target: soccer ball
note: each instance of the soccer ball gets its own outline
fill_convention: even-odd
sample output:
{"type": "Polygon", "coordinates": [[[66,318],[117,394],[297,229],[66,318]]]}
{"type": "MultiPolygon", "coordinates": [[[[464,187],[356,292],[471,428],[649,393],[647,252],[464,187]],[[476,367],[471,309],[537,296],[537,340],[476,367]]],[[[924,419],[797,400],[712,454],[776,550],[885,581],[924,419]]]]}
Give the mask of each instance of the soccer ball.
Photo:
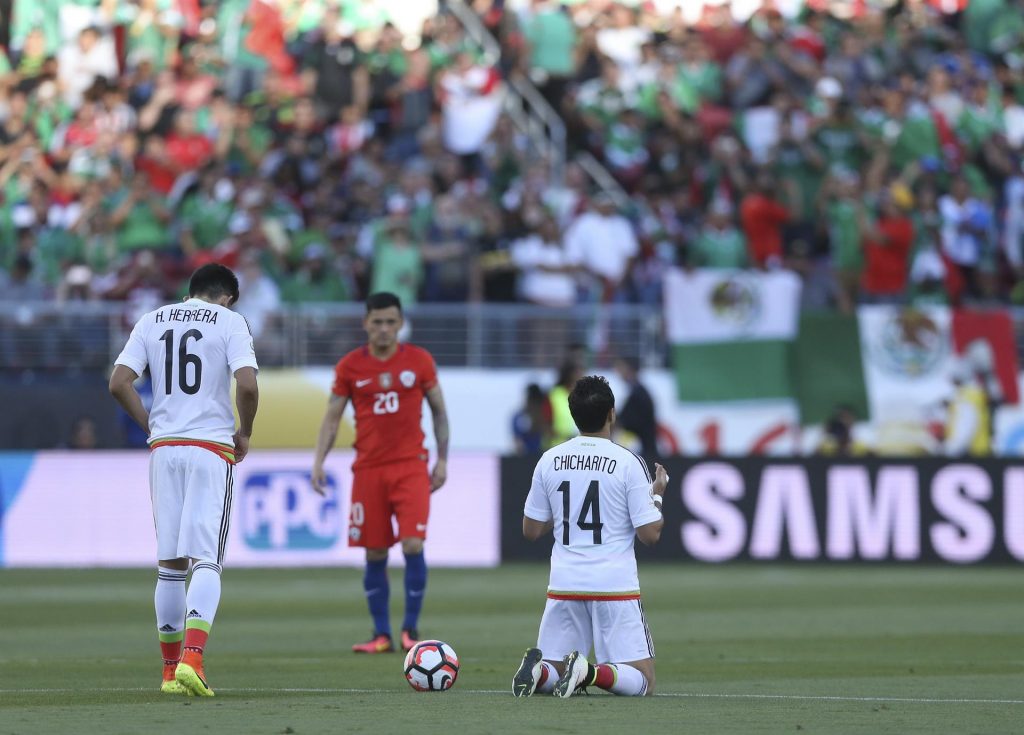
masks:
{"type": "Polygon", "coordinates": [[[404,670],[405,676],[411,687],[418,691],[445,691],[453,686],[458,675],[459,663],[457,655],[451,646],[441,641],[429,640],[419,642],[408,652],[404,662],[404,670]]]}

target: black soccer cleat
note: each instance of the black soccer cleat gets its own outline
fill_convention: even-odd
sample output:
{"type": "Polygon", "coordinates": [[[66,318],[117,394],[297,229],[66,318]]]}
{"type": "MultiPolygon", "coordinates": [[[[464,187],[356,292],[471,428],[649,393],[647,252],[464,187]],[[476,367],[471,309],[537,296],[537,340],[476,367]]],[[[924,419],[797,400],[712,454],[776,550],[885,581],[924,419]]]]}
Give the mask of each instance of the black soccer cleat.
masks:
{"type": "Polygon", "coordinates": [[[543,655],[539,648],[534,647],[526,650],[520,666],[513,679],[512,686],[512,692],[515,698],[529,697],[534,693],[541,674],[543,655]]]}

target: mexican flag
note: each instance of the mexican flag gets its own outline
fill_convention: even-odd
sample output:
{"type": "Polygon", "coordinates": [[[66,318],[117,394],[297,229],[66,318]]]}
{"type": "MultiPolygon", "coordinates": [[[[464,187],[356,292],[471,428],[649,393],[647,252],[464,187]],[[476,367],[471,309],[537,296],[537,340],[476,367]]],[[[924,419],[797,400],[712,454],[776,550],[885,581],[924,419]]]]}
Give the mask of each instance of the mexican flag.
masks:
{"type": "Polygon", "coordinates": [[[724,405],[776,404],[781,414],[794,412],[803,426],[823,423],[839,404],[850,407],[859,418],[881,426],[924,425],[934,418],[953,391],[952,377],[957,365],[965,365],[1000,403],[1018,403],[1018,368],[1012,319],[1004,310],[978,311],[940,307],[861,306],[855,315],[800,312],[801,281],[793,272],[699,270],[687,272],[675,270],[665,276],[665,321],[680,402],[724,405]]]}
{"type": "Polygon", "coordinates": [[[675,269],[666,274],[664,285],[666,330],[676,374],[679,398],[682,402],[753,401],[794,398],[795,392],[791,362],[792,346],[798,334],[801,284],[799,277],[788,271],[762,272],[703,269],[687,271],[675,269]]]}

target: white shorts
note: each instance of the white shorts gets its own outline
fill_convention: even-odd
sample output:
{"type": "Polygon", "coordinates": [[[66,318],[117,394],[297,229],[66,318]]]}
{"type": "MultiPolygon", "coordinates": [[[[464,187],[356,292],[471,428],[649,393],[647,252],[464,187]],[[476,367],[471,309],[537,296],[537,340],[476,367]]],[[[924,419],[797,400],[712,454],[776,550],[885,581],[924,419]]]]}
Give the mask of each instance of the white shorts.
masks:
{"type": "Polygon", "coordinates": [[[640,600],[564,600],[548,599],[542,617],[537,644],[546,660],[560,660],[573,651],[588,655],[592,647],[597,663],[622,663],[642,660],[655,657],[653,643],[640,600]]]}
{"type": "Polygon", "coordinates": [[[233,466],[210,450],[193,446],[163,446],[151,451],[150,472],[150,485],[159,561],[190,557],[195,559],[222,563],[228,534],[232,498],[233,466]]]}

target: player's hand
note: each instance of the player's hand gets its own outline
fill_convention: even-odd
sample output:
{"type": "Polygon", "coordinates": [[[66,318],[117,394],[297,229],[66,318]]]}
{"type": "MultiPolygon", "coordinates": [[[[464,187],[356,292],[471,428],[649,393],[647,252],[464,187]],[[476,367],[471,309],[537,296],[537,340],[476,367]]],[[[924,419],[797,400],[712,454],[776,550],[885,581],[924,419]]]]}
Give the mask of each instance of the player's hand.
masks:
{"type": "Polygon", "coordinates": [[[442,459],[438,459],[431,474],[431,493],[439,489],[445,484],[447,477],[447,461],[442,459]]]}
{"type": "Polygon", "coordinates": [[[662,465],[655,463],[656,472],[654,481],[652,485],[652,492],[657,495],[663,496],[667,487],[669,477],[666,470],[662,465]]]}
{"type": "Polygon", "coordinates": [[[236,464],[242,461],[249,451],[249,437],[242,435],[239,433],[235,433],[233,437],[235,460],[236,464]]]}
{"type": "Polygon", "coordinates": [[[325,469],[321,466],[318,465],[313,467],[311,474],[311,483],[315,492],[322,496],[326,496],[327,479],[325,469]]]}

